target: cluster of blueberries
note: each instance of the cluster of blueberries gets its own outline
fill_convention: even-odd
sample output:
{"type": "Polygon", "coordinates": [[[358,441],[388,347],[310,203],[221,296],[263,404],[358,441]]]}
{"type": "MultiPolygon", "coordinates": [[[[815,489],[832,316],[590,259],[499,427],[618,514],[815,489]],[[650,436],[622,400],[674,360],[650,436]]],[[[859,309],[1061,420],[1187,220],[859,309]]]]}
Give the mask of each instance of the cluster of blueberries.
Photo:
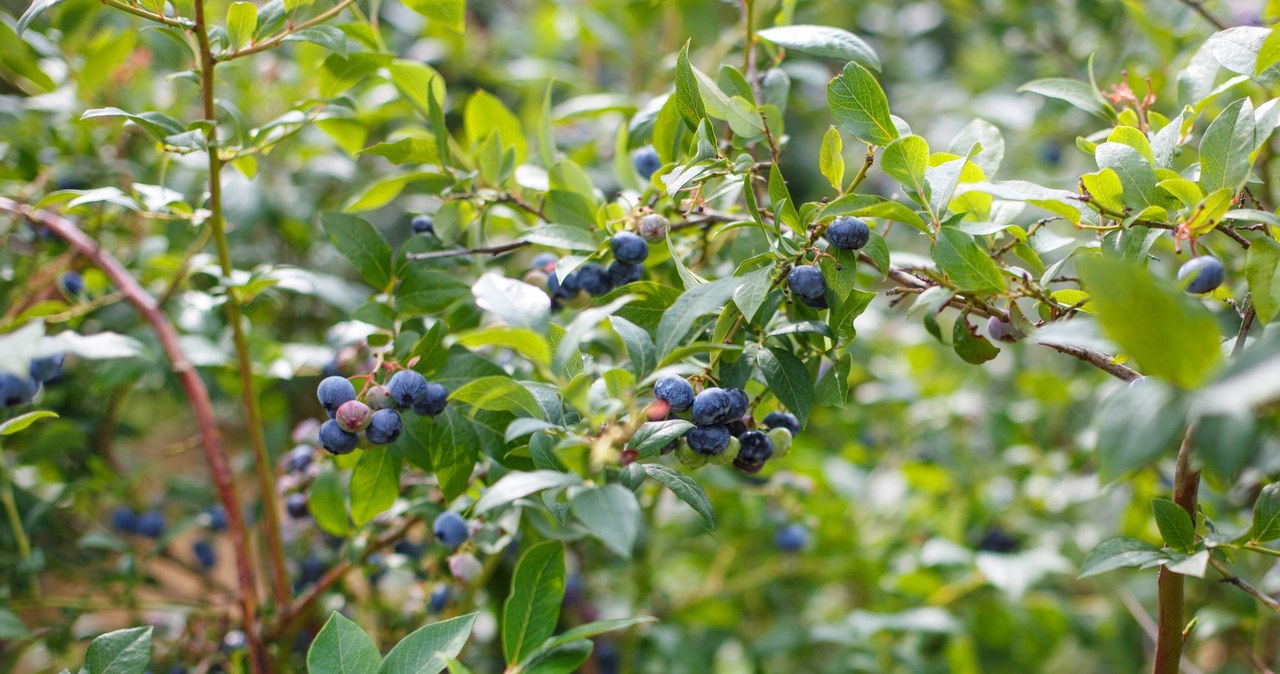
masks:
{"type": "Polygon", "coordinates": [[[671,375],[659,379],[654,386],[655,396],[668,406],[670,415],[687,412],[694,425],[675,445],[664,449],[664,453],[675,450],[679,459],[688,465],[698,466],[709,461],[722,465],[730,464],[746,474],[757,474],[771,457],[784,457],[790,448],[792,438],[799,430],[799,422],[793,414],[773,411],[762,420],[766,431],[754,429],[754,420],[746,417],[750,400],[741,388],[708,387],[695,395],[692,385],[682,377],[671,375]]]}
{"type": "MultiPolygon", "coordinates": [[[[827,288],[826,281],[817,267],[809,265],[798,265],[789,270],[786,280],[788,287],[794,296],[799,297],[803,303],[812,308],[821,310],[829,308],[825,298],[827,288]]],[[[836,218],[830,223],[825,232],[826,239],[832,247],[843,250],[859,250],[869,242],[870,230],[867,224],[861,219],[850,216],[836,218]]]]}
{"type": "Polygon", "coordinates": [[[27,376],[22,376],[7,372],[0,372],[0,409],[6,409],[26,404],[32,401],[42,385],[54,381],[61,373],[64,357],[61,353],[47,357],[34,359],[29,364],[27,376]]]}
{"type": "MultiPolygon", "coordinates": [[[[155,508],[139,512],[128,506],[120,506],[113,511],[111,518],[112,527],[120,533],[136,535],[155,540],[163,536],[168,528],[167,519],[161,511],[155,508]]],[[[192,554],[202,568],[206,570],[212,569],[217,563],[217,558],[212,540],[206,537],[200,537],[192,543],[192,554]]],[[[227,517],[225,509],[217,504],[206,509],[202,516],[204,526],[210,533],[219,533],[227,529],[227,517]]]]}
{"type": "Polygon", "coordinates": [[[409,409],[421,416],[435,416],[444,411],[448,401],[448,391],[444,386],[428,381],[420,374],[412,370],[401,370],[393,375],[385,385],[376,385],[369,388],[363,401],[357,400],[356,391],[350,381],[340,376],[330,376],[320,381],[316,395],[329,417],[320,427],[319,438],[322,447],[332,454],[339,455],[350,453],[359,445],[359,433],[363,431],[367,440],[374,445],[391,444],[401,435],[403,424],[399,410],[409,409]]]}
{"type": "Polygon", "coordinates": [[[545,275],[546,289],[555,301],[564,302],[575,299],[582,291],[593,297],[603,296],[615,288],[643,279],[645,269],[643,264],[649,253],[649,244],[643,237],[630,232],[621,232],[611,237],[610,246],[615,261],[606,268],[597,262],[588,262],[560,279],[555,272],[557,258],[551,253],[542,253],[535,257],[531,264],[531,272],[545,275]]]}

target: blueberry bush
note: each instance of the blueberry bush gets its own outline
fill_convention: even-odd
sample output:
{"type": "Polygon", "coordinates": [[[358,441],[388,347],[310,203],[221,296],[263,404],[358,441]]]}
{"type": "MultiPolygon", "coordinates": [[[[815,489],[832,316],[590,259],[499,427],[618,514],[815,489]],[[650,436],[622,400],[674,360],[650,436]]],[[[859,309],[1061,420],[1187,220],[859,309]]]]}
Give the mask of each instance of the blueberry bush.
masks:
{"type": "Polygon", "coordinates": [[[814,672],[1268,672],[1280,662],[1280,436],[1280,274],[1276,132],[1280,115],[1280,3],[939,2],[530,0],[38,0],[0,12],[0,661],[3,671],[416,673],[814,672]]]}

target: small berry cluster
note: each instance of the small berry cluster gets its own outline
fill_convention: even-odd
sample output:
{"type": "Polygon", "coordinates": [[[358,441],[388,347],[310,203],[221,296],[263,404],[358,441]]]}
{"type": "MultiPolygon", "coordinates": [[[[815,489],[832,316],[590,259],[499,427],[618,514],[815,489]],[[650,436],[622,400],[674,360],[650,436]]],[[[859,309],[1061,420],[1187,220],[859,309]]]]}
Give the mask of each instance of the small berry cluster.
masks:
{"type": "MultiPolygon", "coordinates": [[[[786,280],[788,287],[793,294],[809,307],[820,310],[829,308],[825,297],[827,289],[826,281],[818,268],[811,265],[798,265],[789,270],[786,280]]],[[[838,249],[852,251],[862,249],[870,240],[870,229],[864,221],[855,217],[847,216],[837,218],[826,228],[825,235],[830,246],[838,249]]]]}
{"type": "Polygon", "coordinates": [[[763,419],[764,431],[755,428],[755,420],[747,416],[750,402],[745,391],[739,388],[709,387],[696,394],[688,380],[678,376],[667,376],[658,380],[654,385],[655,397],[668,407],[670,416],[686,413],[695,426],[663,452],[676,451],[678,459],[684,464],[696,467],[710,462],[720,465],[732,464],[739,471],[749,474],[757,474],[770,458],[780,458],[789,452],[792,438],[799,430],[799,422],[793,414],[773,411],[763,419]]]}
{"type": "Polygon", "coordinates": [[[317,396],[329,417],[320,427],[319,440],[322,447],[332,454],[339,455],[350,453],[359,445],[359,433],[363,431],[368,442],[375,445],[395,443],[404,428],[399,410],[409,409],[420,416],[435,416],[444,411],[448,401],[448,391],[444,386],[428,381],[420,374],[412,370],[399,370],[383,385],[373,385],[364,392],[364,401],[358,400],[355,389],[349,380],[339,376],[329,376],[322,380],[317,389],[317,396]]]}
{"type": "Polygon", "coordinates": [[[526,282],[535,283],[541,280],[556,303],[568,302],[575,299],[583,292],[592,297],[602,296],[619,287],[641,280],[644,276],[644,262],[649,253],[649,245],[645,238],[630,232],[620,232],[612,237],[610,245],[614,260],[607,268],[596,262],[587,262],[561,278],[555,272],[557,261],[554,255],[547,253],[540,254],[532,260],[530,272],[525,277],[526,282]]]}
{"type": "MultiPolygon", "coordinates": [[[[154,508],[139,512],[128,506],[119,506],[111,514],[111,526],[118,532],[131,535],[135,535],[154,540],[159,539],[168,531],[167,519],[161,510],[154,508]]],[[[209,570],[217,565],[217,557],[213,542],[210,538],[203,536],[196,539],[192,544],[192,555],[201,568],[209,570]]],[[[208,531],[215,534],[225,531],[227,527],[227,515],[225,509],[218,504],[207,508],[200,516],[201,522],[208,531]]]]}
{"type": "Polygon", "coordinates": [[[42,385],[52,382],[61,374],[64,358],[62,354],[34,359],[29,364],[27,377],[7,372],[0,372],[0,409],[12,408],[29,403],[34,399],[42,385]]]}

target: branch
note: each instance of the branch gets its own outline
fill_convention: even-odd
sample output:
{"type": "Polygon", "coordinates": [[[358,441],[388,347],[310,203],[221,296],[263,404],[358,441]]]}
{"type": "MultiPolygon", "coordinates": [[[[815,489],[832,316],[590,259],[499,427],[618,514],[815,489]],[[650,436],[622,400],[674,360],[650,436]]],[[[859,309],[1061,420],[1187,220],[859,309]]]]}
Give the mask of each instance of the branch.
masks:
{"type": "Polygon", "coordinates": [[[1210,563],[1223,577],[1221,582],[1233,585],[1256,599],[1265,606],[1274,611],[1280,612],[1280,602],[1268,595],[1258,590],[1242,579],[1235,575],[1225,563],[1211,556],[1210,563]]]}
{"type": "Polygon", "coordinates": [[[250,562],[248,541],[240,504],[227,459],[216,424],[212,404],[207,390],[197,371],[182,351],[177,332],[155,302],[118,260],[102,249],[72,221],[52,213],[38,210],[0,196],[0,211],[25,217],[41,225],[60,238],[100,269],[149,323],[182,385],[196,420],[203,450],[218,495],[227,515],[229,533],[235,550],[240,604],[243,614],[244,627],[252,646],[261,647],[256,624],[257,616],[256,578],[250,562]]]}
{"type": "MultiPolygon", "coordinates": [[[[1162,566],[1158,575],[1158,606],[1159,622],[1152,674],[1177,674],[1183,648],[1185,620],[1184,605],[1184,576],[1162,566]]],[[[1196,424],[1195,420],[1188,425],[1178,453],[1174,482],[1173,501],[1185,511],[1194,523],[1197,515],[1197,504],[1200,472],[1191,468],[1190,453],[1196,424]]]]}
{"type": "Polygon", "coordinates": [[[140,17],[168,26],[183,29],[189,29],[194,25],[190,20],[170,17],[154,13],[120,0],[101,0],[104,5],[115,8],[140,17]]]}
{"type": "Polygon", "coordinates": [[[517,240],[508,243],[486,247],[449,249],[422,253],[405,254],[406,259],[415,260],[437,259],[476,254],[486,254],[494,257],[532,245],[529,241],[517,240]]]}
{"type": "Polygon", "coordinates": [[[1256,317],[1256,309],[1251,297],[1246,296],[1246,307],[1242,316],[1241,323],[1231,355],[1236,356],[1242,352],[1245,342],[1251,327],[1256,317]]]}
{"type": "Polygon", "coordinates": [[[1069,355],[1090,364],[1119,379],[1128,382],[1138,379],[1141,375],[1136,371],[1126,366],[1112,361],[1111,357],[1104,354],[1079,347],[1066,345],[1042,343],[1042,345],[1064,354],[1069,355]]]}
{"type": "Polygon", "coordinates": [[[1179,0],[1192,9],[1209,23],[1214,26],[1217,30],[1226,30],[1227,26],[1204,8],[1201,0],[1179,0]]]}
{"type": "Polygon", "coordinates": [[[308,28],[321,24],[336,16],[353,4],[355,0],[342,0],[339,4],[312,18],[296,25],[283,32],[261,42],[244,48],[214,56],[214,62],[224,62],[276,48],[285,41],[288,37],[308,28]]]}

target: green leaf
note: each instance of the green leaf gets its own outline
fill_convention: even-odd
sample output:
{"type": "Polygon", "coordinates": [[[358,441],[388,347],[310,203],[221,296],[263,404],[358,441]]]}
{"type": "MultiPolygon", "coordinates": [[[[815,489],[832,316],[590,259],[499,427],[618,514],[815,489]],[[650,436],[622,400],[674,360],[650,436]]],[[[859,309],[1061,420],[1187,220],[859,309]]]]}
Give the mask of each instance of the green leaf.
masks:
{"type": "Polygon", "coordinates": [[[357,84],[367,80],[381,69],[388,66],[392,60],[391,54],[353,53],[344,56],[335,53],[326,58],[319,73],[319,90],[322,97],[334,97],[344,92],[357,84]]]}
{"type": "Polygon", "coordinates": [[[1145,373],[1164,379],[1184,388],[1194,388],[1206,381],[1221,363],[1222,355],[1219,346],[1221,336],[1214,318],[1201,303],[1167,282],[1158,281],[1145,267],[1096,255],[1079,260],[1080,273],[1105,334],[1135,359],[1145,373]]]}
{"type": "Polygon", "coordinates": [[[640,525],[640,507],[633,492],[616,483],[603,486],[571,489],[570,500],[573,512],[578,521],[595,537],[619,556],[630,559],[640,525]]]}
{"type": "Polygon", "coordinates": [[[850,62],[844,68],[842,74],[831,81],[827,88],[827,99],[829,108],[843,131],[871,145],[885,146],[898,137],[898,132],[890,116],[887,98],[872,73],[856,62],[850,62]]]}
{"type": "Polygon", "coordinates": [[[680,472],[661,464],[652,463],[640,465],[647,475],[651,478],[667,487],[671,492],[697,512],[704,520],[710,530],[714,531],[716,527],[715,515],[708,496],[703,488],[692,478],[680,472]]]}
{"type": "Polygon", "coordinates": [[[522,657],[532,652],[552,635],[558,620],[565,589],[564,545],[557,541],[546,541],[529,548],[519,559],[512,579],[510,595],[504,605],[502,619],[502,641],[503,651],[507,664],[513,665],[521,661],[522,657]]]}
{"type": "Polygon", "coordinates": [[[164,142],[167,137],[183,133],[187,130],[180,121],[167,115],[156,112],[146,112],[135,114],[113,107],[90,109],[81,114],[80,119],[84,120],[105,117],[122,117],[144,129],[156,142],[164,142]]]}
{"type": "Polygon", "coordinates": [[[773,395],[791,412],[796,415],[802,428],[807,422],[814,396],[814,384],[803,362],[789,351],[777,348],[771,348],[759,351],[758,362],[773,395]]]}
{"type": "Polygon", "coordinates": [[[256,6],[250,2],[234,2],[229,6],[226,20],[231,46],[236,50],[254,36],[258,21],[258,14],[256,6]]]}
{"type": "Polygon", "coordinates": [[[962,359],[971,364],[980,365],[997,357],[1000,351],[989,340],[979,334],[969,323],[966,314],[961,314],[954,323],[953,330],[953,347],[955,351],[962,359]]]}
{"type": "Polygon", "coordinates": [[[678,54],[675,75],[675,100],[678,113],[690,130],[696,130],[701,122],[707,115],[697,80],[688,58],[689,41],[686,42],[678,54]]]}
{"type": "Polygon", "coordinates": [[[524,674],[570,674],[578,671],[590,656],[594,646],[593,642],[585,639],[571,641],[546,650],[540,650],[529,658],[520,671],[524,674]]]}
{"type": "Polygon", "coordinates": [[[20,618],[14,613],[6,609],[0,608],[0,640],[13,641],[24,639],[30,636],[30,632],[20,618]]]}
{"type": "Polygon", "coordinates": [[[344,57],[348,56],[347,39],[346,34],[336,27],[327,25],[317,25],[292,32],[283,38],[283,42],[309,42],[318,45],[335,52],[344,57]]]}
{"type": "Polygon", "coordinates": [[[1257,57],[1253,75],[1261,75],[1275,66],[1280,63],[1280,31],[1277,27],[1273,26],[1260,48],[1257,57]]]}
{"type": "MultiPolygon", "coordinates": [[[[444,412],[430,420],[420,420],[430,427],[428,446],[417,451],[429,451],[431,466],[434,470],[447,500],[451,501],[466,490],[478,457],[481,441],[475,425],[451,404],[444,412]]],[[[540,409],[537,416],[542,416],[540,409]]]]}
{"type": "Polygon", "coordinates": [[[757,31],[756,36],[781,47],[810,55],[855,62],[877,72],[881,71],[881,63],[877,54],[865,41],[848,31],[827,26],[815,25],[792,25],[773,27],[757,31]]]}
{"type": "Polygon", "coordinates": [[[930,189],[925,177],[928,166],[929,150],[927,142],[918,135],[901,136],[888,145],[884,150],[881,163],[882,170],[906,188],[916,202],[926,207],[930,205],[930,189]]]}
{"type": "Polygon", "coordinates": [[[503,103],[499,98],[483,90],[477,90],[466,103],[464,110],[464,125],[470,143],[474,146],[479,144],[492,134],[497,133],[500,137],[503,148],[514,148],[516,165],[522,164],[527,156],[527,143],[521,122],[503,103]]]}
{"type": "Polygon", "coordinates": [[[1113,480],[1127,472],[1141,468],[1175,451],[1186,423],[1186,405],[1174,389],[1156,380],[1143,378],[1118,388],[1100,402],[1096,414],[1098,463],[1101,476],[1104,480],[1113,480]]]}
{"type": "Polygon", "coordinates": [[[465,0],[406,0],[404,4],[411,9],[426,17],[440,26],[456,34],[462,35],[465,30],[465,0]]]}
{"type": "Polygon", "coordinates": [[[618,315],[610,316],[610,323],[625,345],[633,372],[638,379],[642,379],[650,373],[657,365],[656,348],[652,339],[646,331],[634,323],[618,315]]]}
{"type": "Polygon", "coordinates": [[[687,421],[679,419],[643,423],[634,433],[626,445],[630,448],[636,450],[641,458],[646,458],[657,456],[662,448],[682,436],[689,430],[693,428],[693,424],[687,421]]]}
{"type": "Polygon", "coordinates": [[[422,138],[413,137],[401,139],[390,143],[385,142],[360,150],[356,155],[370,155],[386,157],[391,163],[398,165],[407,163],[422,164],[438,164],[440,160],[434,140],[429,138],[422,138]]]}
{"type": "Polygon", "coordinates": [[[57,414],[51,411],[41,410],[31,411],[0,423],[0,436],[7,436],[15,434],[25,429],[35,422],[47,418],[58,418],[57,414]]]}
{"type": "Polygon", "coordinates": [[[1234,193],[1239,190],[1249,176],[1252,163],[1251,155],[1253,151],[1255,122],[1253,106],[1248,98],[1242,98],[1229,105],[1207,128],[1200,145],[1201,174],[1200,181],[1206,193],[1225,188],[1234,193]]]}
{"type": "Polygon", "coordinates": [[[994,178],[1002,162],[1005,152],[1005,142],[998,128],[983,119],[974,119],[954,137],[949,147],[951,154],[962,155],[976,144],[983,148],[970,160],[980,168],[988,179],[994,178]]]}
{"type": "Polygon", "coordinates": [[[1272,483],[1265,486],[1261,491],[1254,505],[1252,524],[1250,535],[1252,541],[1260,543],[1266,542],[1280,538],[1280,483],[1272,483]]]}
{"type": "Polygon", "coordinates": [[[993,294],[1005,291],[1007,287],[1004,276],[993,260],[977,243],[973,237],[956,228],[944,227],[941,231],[932,251],[933,258],[942,270],[960,290],[993,294]]]}
{"type": "Polygon", "coordinates": [[[1140,212],[1151,206],[1161,206],[1155,173],[1153,167],[1138,150],[1124,144],[1113,142],[1106,142],[1097,146],[1095,155],[1099,169],[1110,169],[1116,172],[1122,186],[1122,202],[1136,212],[1140,212]]]}
{"type": "Polygon", "coordinates": [[[583,639],[614,631],[625,629],[640,624],[654,622],[658,620],[651,616],[636,616],[627,618],[599,620],[574,627],[550,639],[542,645],[540,650],[554,648],[578,639],[583,639]]]}
{"type": "Polygon", "coordinates": [[[46,11],[61,3],[64,0],[33,0],[32,4],[23,12],[16,25],[16,35],[21,36],[33,20],[38,17],[46,11]]]}
{"type": "Polygon", "coordinates": [[[1246,255],[1246,276],[1257,316],[1262,323],[1269,323],[1280,310],[1280,248],[1280,244],[1268,238],[1260,237],[1254,240],[1246,255]]]}
{"type": "Polygon", "coordinates": [[[744,282],[744,278],[728,277],[693,287],[687,290],[676,299],[663,314],[657,330],[657,347],[659,356],[664,357],[678,346],[684,343],[685,338],[698,317],[710,313],[719,313],[737,290],[744,282]]]}
{"type": "Polygon", "coordinates": [[[350,483],[350,506],[352,519],[357,526],[363,526],[393,505],[400,492],[401,459],[398,455],[388,451],[368,450],[361,454],[354,469],[350,483]]]}
{"type": "Polygon", "coordinates": [[[1153,514],[1163,539],[1168,547],[1189,555],[1195,551],[1195,540],[1194,525],[1187,513],[1182,507],[1166,499],[1153,499],[1152,504],[1153,514]]]}
{"type": "Polygon", "coordinates": [[[448,661],[459,654],[469,638],[478,613],[472,613],[455,618],[431,624],[414,631],[397,644],[388,654],[378,670],[378,674],[439,674],[447,665],[448,661]]]}
{"type": "Polygon", "coordinates": [[[542,417],[544,413],[533,394],[523,385],[507,376],[490,376],[476,379],[450,393],[450,401],[468,404],[477,409],[523,413],[524,416],[542,417]]]}
{"type": "Polygon", "coordinates": [[[84,668],[88,674],[142,674],[150,664],[152,649],[151,641],[153,628],[149,626],[118,630],[98,636],[90,644],[85,655],[84,668]]]}
{"type": "Polygon", "coordinates": [[[821,173],[836,191],[842,191],[845,166],[842,150],[842,140],[838,130],[835,126],[831,126],[824,136],[820,150],[819,159],[819,168],[821,173]]]}
{"type": "Polygon", "coordinates": [[[310,513],[320,528],[335,536],[344,537],[349,532],[349,522],[344,491],[341,479],[337,471],[331,467],[321,468],[308,493],[308,505],[310,513]]]}
{"type": "Polygon", "coordinates": [[[550,298],[540,289],[518,280],[508,278],[497,273],[490,272],[484,274],[472,285],[471,293],[475,298],[477,306],[498,316],[511,326],[517,328],[522,328],[545,334],[550,316],[550,298]]]}
{"type": "Polygon", "coordinates": [[[438,192],[453,184],[453,179],[443,174],[431,171],[419,171],[401,175],[395,175],[380,179],[371,185],[363,192],[355,196],[345,203],[342,210],[349,213],[375,210],[388,204],[397,198],[407,185],[414,183],[423,183],[423,189],[428,192],[438,192]]]}
{"type": "Polygon", "coordinates": [[[1098,116],[1107,121],[1112,121],[1117,117],[1114,109],[1103,100],[1093,87],[1083,81],[1061,78],[1044,78],[1028,82],[1017,89],[1018,92],[1028,92],[1065,101],[1075,107],[1098,116]]]}
{"type": "Polygon", "coordinates": [[[355,267],[367,284],[376,289],[385,289],[390,283],[392,276],[392,251],[385,239],[366,221],[358,217],[342,213],[326,212],[321,214],[321,222],[328,237],[338,251],[355,267]]]}
{"type": "Polygon", "coordinates": [[[401,279],[395,290],[395,307],[398,312],[405,315],[419,315],[443,311],[470,294],[466,284],[454,275],[447,274],[414,264],[411,264],[401,272],[401,279]]]}
{"type": "Polygon", "coordinates": [[[582,480],[578,475],[550,470],[539,470],[530,472],[512,472],[505,475],[487,489],[473,507],[473,514],[480,515],[530,495],[549,489],[581,484],[582,480]]]}
{"type": "Polygon", "coordinates": [[[364,674],[377,671],[382,659],[377,647],[369,636],[355,623],[339,613],[335,610],[313,641],[307,653],[307,674],[364,674]]]}
{"type": "Polygon", "coordinates": [[[599,248],[600,244],[593,233],[587,229],[578,227],[553,224],[543,224],[527,232],[523,238],[527,241],[534,244],[569,250],[593,252],[599,248]]]}
{"type": "Polygon", "coordinates": [[[1078,578],[1085,578],[1123,567],[1141,567],[1166,557],[1165,553],[1155,546],[1140,540],[1120,537],[1107,540],[1096,546],[1085,558],[1078,578]]]}

